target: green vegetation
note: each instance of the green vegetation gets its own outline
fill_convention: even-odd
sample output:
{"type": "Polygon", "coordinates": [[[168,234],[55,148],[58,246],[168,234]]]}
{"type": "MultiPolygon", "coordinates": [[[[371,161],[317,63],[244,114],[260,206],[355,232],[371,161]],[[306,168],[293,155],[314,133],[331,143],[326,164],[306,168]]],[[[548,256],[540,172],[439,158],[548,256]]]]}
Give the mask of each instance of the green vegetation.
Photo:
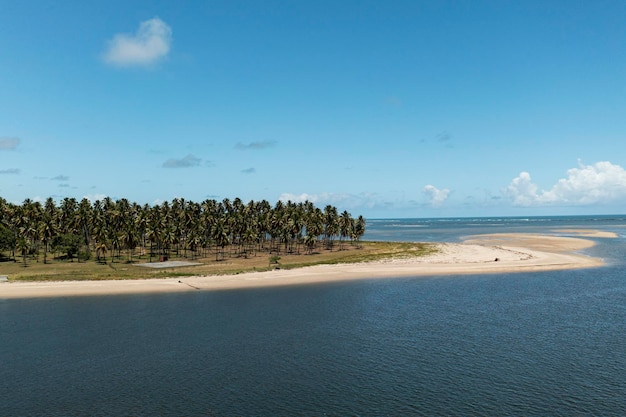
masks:
{"type": "Polygon", "coordinates": [[[239,199],[222,201],[208,200],[198,203],[178,199],[153,206],[131,203],[125,199],[114,201],[108,198],[93,203],[66,198],[58,205],[49,197],[43,204],[26,199],[21,205],[10,204],[0,197],[0,270],[12,280],[61,280],[154,278],[170,276],[228,274],[274,268],[291,268],[310,265],[346,262],[360,262],[396,256],[419,255],[432,250],[432,246],[401,243],[361,242],[366,225],[363,217],[354,218],[345,210],[340,215],[335,207],[328,205],[322,210],[309,203],[277,202],[273,207],[266,201],[244,203],[239,199]],[[201,265],[179,269],[156,269],[135,267],[135,263],[156,262],[164,259],[193,261],[201,265]]]}
{"type": "Polygon", "coordinates": [[[273,265],[279,266],[280,264],[279,262],[281,258],[282,257],[275,255],[269,257],[269,267],[271,268],[272,264],[273,265]]]}
{"type": "MultiPolygon", "coordinates": [[[[262,254],[248,257],[234,257],[224,261],[216,261],[211,253],[207,258],[194,259],[199,265],[186,267],[157,269],[138,267],[137,263],[148,262],[150,256],[146,253],[135,257],[133,263],[125,259],[109,258],[107,263],[93,261],[89,262],[71,262],[61,257],[50,259],[47,263],[30,261],[25,269],[20,259],[16,262],[11,261],[0,264],[0,269],[3,275],[8,275],[11,281],[48,281],[71,280],[118,280],[160,278],[195,275],[203,276],[233,274],[274,269],[278,266],[282,269],[290,269],[323,264],[353,263],[424,255],[435,251],[435,245],[421,243],[363,242],[358,249],[356,245],[346,245],[346,250],[327,250],[323,248],[311,255],[285,254],[279,257],[279,265],[270,263],[270,258],[277,255],[262,254]]],[[[182,256],[179,260],[185,260],[182,256]]]]}

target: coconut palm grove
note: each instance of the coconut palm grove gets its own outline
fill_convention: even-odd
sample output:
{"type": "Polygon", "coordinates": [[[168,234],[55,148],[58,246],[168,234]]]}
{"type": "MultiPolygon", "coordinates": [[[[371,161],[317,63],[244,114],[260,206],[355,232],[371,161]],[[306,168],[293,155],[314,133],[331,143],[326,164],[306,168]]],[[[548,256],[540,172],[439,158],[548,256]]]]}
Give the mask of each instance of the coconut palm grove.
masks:
{"type": "Polygon", "coordinates": [[[262,254],[275,258],[282,253],[307,255],[319,250],[331,250],[338,245],[340,249],[348,242],[358,246],[367,225],[362,215],[355,219],[346,211],[339,213],[336,207],[328,205],[322,210],[310,202],[297,203],[278,201],[273,206],[267,201],[251,201],[244,205],[241,199],[208,200],[198,203],[179,198],[154,205],[140,205],[123,198],[115,201],[107,197],[93,202],[87,199],[64,198],[58,205],[51,196],[42,203],[27,199],[20,205],[7,202],[4,198],[0,198],[0,254],[3,260],[21,261],[26,267],[30,261],[49,263],[50,259],[84,262],[138,261],[139,256],[144,261],[152,262],[178,258],[219,262],[230,257],[245,257],[262,254]]]}

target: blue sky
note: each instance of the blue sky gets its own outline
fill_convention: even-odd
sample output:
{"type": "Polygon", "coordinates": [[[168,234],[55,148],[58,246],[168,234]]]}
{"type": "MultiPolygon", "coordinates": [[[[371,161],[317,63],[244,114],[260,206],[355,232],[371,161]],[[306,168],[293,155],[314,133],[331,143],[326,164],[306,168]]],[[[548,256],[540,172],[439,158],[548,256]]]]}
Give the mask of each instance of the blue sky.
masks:
{"type": "Polygon", "coordinates": [[[271,1],[24,1],[0,0],[0,196],[12,202],[53,197],[123,198],[149,205],[178,197],[200,202],[205,199],[310,200],[320,206],[327,204],[372,218],[625,213],[626,201],[626,4],[622,1],[271,1]]]}

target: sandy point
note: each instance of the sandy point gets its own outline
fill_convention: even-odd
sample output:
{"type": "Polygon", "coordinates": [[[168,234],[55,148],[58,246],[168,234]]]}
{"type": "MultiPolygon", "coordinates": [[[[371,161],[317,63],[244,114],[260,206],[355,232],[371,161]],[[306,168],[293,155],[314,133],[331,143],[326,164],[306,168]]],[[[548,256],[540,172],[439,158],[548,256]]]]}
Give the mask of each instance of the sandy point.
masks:
{"type": "Polygon", "coordinates": [[[32,282],[16,282],[0,283],[0,299],[17,298],[49,297],[177,292],[297,285],[361,279],[405,277],[442,276],[476,274],[496,274],[598,267],[603,265],[603,261],[577,252],[593,246],[595,241],[574,237],[532,234],[488,234],[468,237],[463,243],[438,243],[436,253],[421,257],[395,258],[381,261],[352,264],[323,265],[287,270],[279,270],[215,276],[193,276],[182,278],[139,280],[32,282]]]}

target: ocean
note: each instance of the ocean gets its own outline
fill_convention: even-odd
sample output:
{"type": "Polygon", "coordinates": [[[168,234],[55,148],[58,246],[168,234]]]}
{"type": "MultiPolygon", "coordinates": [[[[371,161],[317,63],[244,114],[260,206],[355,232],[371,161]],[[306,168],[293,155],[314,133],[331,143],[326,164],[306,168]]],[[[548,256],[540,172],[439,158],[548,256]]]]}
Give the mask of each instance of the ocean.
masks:
{"type": "Polygon", "coordinates": [[[475,234],[509,232],[547,232],[566,235],[562,230],[584,228],[615,232],[617,239],[595,238],[597,245],[583,252],[606,260],[607,266],[594,269],[525,273],[380,279],[286,287],[187,293],[0,300],[0,416],[505,416],[626,416],[626,216],[582,216],[572,217],[491,218],[369,220],[366,240],[453,241],[475,234]]]}

